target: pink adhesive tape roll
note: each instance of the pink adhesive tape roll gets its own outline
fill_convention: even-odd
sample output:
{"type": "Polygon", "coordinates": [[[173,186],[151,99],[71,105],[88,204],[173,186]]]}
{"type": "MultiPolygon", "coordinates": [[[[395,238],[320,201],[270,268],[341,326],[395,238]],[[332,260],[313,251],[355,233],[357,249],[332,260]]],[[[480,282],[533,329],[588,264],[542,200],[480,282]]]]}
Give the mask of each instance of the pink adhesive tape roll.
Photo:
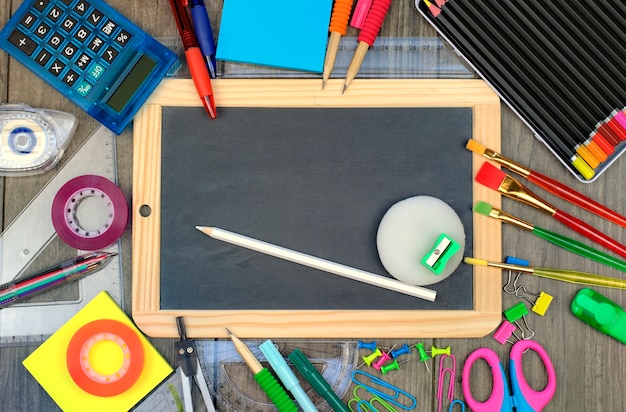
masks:
{"type": "Polygon", "coordinates": [[[91,251],[105,248],[119,239],[125,230],[128,220],[128,206],[125,196],[117,186],[107,178],[94,175],[83,175],[70,180],[60,188],[53,201],[51,214],[54,228],[61,240],[70,246],[77,249],[91,251]]]}

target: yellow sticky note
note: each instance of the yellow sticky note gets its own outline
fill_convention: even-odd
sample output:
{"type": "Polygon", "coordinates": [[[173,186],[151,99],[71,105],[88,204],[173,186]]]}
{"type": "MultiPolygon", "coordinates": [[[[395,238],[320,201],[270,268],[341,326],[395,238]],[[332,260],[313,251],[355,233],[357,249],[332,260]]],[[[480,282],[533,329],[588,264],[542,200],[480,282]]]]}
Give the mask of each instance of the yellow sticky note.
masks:
{"type": "Polygon", "coordinates": [[[172,368],[133,323],[108,293],[103,291],[99,294],[23,361],[23,364],[63,411],[125,411],[130,409],[172,373],[172,368]]]}

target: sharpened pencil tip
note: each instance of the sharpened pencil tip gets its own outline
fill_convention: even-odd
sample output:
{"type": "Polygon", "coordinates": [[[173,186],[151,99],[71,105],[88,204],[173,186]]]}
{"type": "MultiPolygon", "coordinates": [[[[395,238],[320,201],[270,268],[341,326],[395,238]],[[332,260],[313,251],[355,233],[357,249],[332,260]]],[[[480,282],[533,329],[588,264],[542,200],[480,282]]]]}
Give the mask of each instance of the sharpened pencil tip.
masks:
{"type": "Polygon", "coordinates": [[[344,84],[344,86],[341,94],[343,95],[347,89],[348,88],[348,84],[344,84]]]}

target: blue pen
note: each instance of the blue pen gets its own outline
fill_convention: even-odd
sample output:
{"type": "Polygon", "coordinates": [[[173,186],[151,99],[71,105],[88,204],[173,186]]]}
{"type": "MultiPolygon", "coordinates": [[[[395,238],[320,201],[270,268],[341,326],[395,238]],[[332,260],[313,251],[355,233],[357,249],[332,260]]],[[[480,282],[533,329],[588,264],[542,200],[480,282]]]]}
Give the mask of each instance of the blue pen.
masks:
{"type": "Polygon", "coordinates": [[[283,357],[279,352],[272,341],[269,339],[259,346],[259,347],[274,371],[281,381],[286,389],[290,391],[304,412],[317,412],[317,409],[311,400],[302,388],[297,378],[293,372],[289,367],[283,357]]]}
{"type": "Polygon", "coordinates": [[[203,55],[204,55],[211,78],[216,78],[216,64],[215,55],[216,49],[212,29],[206,8],[203,0],[188,0],[188,4],[190,8],[191,17],[193,24],[196,37],[203,55]]]}

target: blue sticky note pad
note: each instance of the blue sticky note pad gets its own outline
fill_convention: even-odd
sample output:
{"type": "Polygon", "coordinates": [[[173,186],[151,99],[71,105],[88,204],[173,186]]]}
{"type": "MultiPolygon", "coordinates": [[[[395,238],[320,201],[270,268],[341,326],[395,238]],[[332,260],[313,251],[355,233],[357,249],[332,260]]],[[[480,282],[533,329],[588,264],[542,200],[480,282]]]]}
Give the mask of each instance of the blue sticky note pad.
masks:
{"type": "Polygon", "coordinates": [[[216,58],[219,60],[322,73],[332,5],[332,0],[305,1],[301,0],[269,0],[260,2],[252,0],[225,0],[223,8],[217,45],[216,58]]]}

